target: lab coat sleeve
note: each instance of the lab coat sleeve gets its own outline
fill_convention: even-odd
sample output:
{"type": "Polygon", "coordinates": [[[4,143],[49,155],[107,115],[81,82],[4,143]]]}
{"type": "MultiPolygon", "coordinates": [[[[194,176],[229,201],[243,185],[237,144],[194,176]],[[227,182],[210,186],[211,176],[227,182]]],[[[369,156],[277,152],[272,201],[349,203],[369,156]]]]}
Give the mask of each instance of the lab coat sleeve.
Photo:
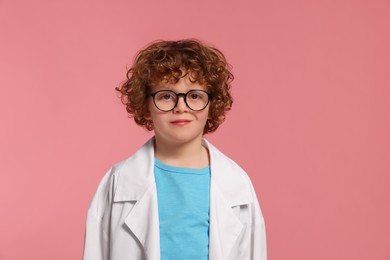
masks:
{"type": "Polygon", "coordinates": [[[102,227],[102,223],[101,223],[96,215],[93,211],[89,210],[88,212],[87,219],[85,235],[84,251],[84,255],[83,260],[108,260],[108,236],[104,231],[102,227]]]}
{"type": "Polygon", "coordinates": [[[265,224],[263,215],[253,186],[248,177],[249,182],[251,190],[251,194],[253,199],[251,207],[251,224],[250,243],[247,244],[249,248],[248,247],[248,252],[250,252],[250,260],[267,260],[266,235],[265,224]]]}
{"type": "Polygon", "coordinates": [[[84,249],[83,260],[109,260],[109,215],[111,206],[112,190],[112,180],[111,169],[104,177],[100,183],[94,195],[89,208],[87,216],[85,234],[84,249]]]}

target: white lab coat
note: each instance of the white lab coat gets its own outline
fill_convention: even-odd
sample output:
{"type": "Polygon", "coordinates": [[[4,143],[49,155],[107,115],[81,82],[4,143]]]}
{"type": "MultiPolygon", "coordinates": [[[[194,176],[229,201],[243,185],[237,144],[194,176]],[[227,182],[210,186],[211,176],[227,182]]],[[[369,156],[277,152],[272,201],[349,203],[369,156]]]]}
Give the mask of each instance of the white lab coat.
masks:
{"type": "MultiPolygon", "coordinates": [[[[83,260],[160,260],[159,226],[157,196],[154,174],[154,147],[152,138],[131,157],[113,166],[104,177],[99,185],[90,205],[87,217],[83,260]]],[[[223,154],[206,140],[202,140],[204,144],[209,149],[211,174],[210,191],[209,260],[239,260],[243,259],[258,260],[266,260],[266,243],[264,219],[249,177],[237,164],[223,154]]]]}

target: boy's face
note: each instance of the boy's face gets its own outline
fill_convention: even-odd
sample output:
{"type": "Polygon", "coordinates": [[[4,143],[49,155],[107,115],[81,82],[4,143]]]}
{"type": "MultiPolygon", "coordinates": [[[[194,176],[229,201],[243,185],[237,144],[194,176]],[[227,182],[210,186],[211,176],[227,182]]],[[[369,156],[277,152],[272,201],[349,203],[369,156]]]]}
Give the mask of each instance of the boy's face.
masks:
{"type": "MultiPolygon", "coordinates": [[[[209,104],[202,111],[193,111],[187,106],[184,100],[184,96],[179,96],[177,105],[170,112],[164,112],[158,109],[155,105],[152,97],[149,98],[148,103],[149,113],[146,118],[147,119],[152,120],[156,139],[160,142],[179,145],[198,141],[201,142],[205,125],[207,121],[209,113],[209,104]]],[[[151,90],[151,94],[161,90],[170,90],[176,93],[186,93],[191,90],[202,90],[207,91],[207,87],[200,85],[198,82],[192,83],[188,75],[179,80],[177,83],[169,83],[165,80],[162,81],[154,85],[151,90]]],[[[165,98],[169,99],[169,95],[165,98]]]]}

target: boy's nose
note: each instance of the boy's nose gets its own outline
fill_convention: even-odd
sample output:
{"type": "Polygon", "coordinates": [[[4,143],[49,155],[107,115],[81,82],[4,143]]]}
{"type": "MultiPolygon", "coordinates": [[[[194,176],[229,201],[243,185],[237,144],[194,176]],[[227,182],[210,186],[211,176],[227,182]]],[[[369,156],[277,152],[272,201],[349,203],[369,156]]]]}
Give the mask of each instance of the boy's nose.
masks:
{"type": "Polygon", "coordinates": [[[184,96],[180,96],[179,98],[178,96],[178,101],[176,106],[174,110],[176,112],[184,112],[188,110],[188,108],[186,104],[184,99],[186,98],[184,96]]]}

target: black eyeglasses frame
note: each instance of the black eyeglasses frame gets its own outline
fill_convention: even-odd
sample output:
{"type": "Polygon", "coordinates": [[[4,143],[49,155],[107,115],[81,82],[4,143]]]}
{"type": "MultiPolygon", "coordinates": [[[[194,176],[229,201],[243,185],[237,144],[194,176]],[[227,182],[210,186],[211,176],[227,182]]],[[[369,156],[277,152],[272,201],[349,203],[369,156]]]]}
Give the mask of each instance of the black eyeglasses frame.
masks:
{"type": "Polygon", "coordinates": [[[211,93],[208,92],[204,90],[194,89],[192,89],[185,93],[177,93],[171,90],[160,90],[150,94],[150,95],[153,99],[153,102],[156,108],[163,112],[169,112],[175,109],[178,103],[180,97],[183,97],[185,103],[187,107],[191,110],[196,112],[204,110],[209,104],[212,97],[211,93]],[[187,96],[190,92],[194,92],[192,91],[200,91],[206,93],[208,97],[208,100],[206,104],[202,109],[196,110],[193,109],[188,105],[187,100],[187,96]],[[161,92],[170,92],[176,95],[176,102],[172,109],[167,110],[163,110],[158,107],[155,101],[155,95],[161,92]]]}

